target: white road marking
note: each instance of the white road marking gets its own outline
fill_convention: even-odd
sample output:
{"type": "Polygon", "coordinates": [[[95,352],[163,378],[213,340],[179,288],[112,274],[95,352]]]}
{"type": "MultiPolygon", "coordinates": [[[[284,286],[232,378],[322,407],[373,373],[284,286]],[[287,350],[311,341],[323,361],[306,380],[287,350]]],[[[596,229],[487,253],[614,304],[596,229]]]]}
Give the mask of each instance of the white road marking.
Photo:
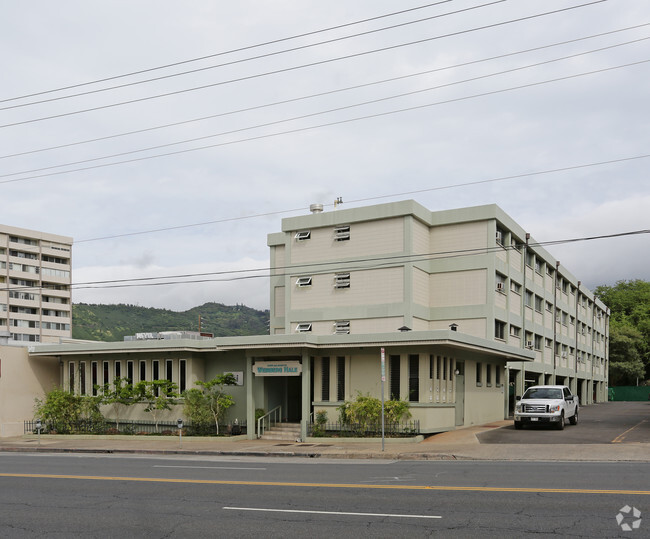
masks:
{"type": "Polygon", "coordinates": [[[223,509],[230,510],[248,511],[271,512],[291,513],[312,514],[338,515],[359,516],[364,516],[384,518],[386,517],[405,518],[438,519],[441,519],[443,516],[423,515],[397,514],[377,513],[344,512],[326,511],[299,510],[279,509],[257,508],[231,507],[223,507],[223,509]]]}
{"type": "Polygon", "coordinates": [[[239,470],[266,470],[266,468],[254,467],[243,467],[207,466],[202,466],[180,465],[154,465],[151,467],[158,468],[178,468],[201,469],[216,469],[239,470]]]}

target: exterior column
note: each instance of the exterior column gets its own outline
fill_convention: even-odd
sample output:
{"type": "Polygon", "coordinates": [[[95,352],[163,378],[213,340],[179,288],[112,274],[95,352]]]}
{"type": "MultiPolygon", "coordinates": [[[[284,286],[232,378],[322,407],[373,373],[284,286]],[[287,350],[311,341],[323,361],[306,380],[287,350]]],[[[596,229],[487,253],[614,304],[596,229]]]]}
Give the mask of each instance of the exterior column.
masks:
{"type": "Polygon", "coordinates": [[[246,403],[247,431],[247,439],[256,439],[255,405],[253,388],[254,378],[252,367],[253,362],[253,358],[247,355],[246,360],[246,371],[244,375],[244,382],[246,386],[246,403]]]}
{"type": "Polygon", "coordinates": [[[307,351],[303,351],[302,356],[302,392],[301,415],[301,434],[300,436],[303,441],[307,438],[308,428],[308,423],[310,419],[310,413],[312,397],[310,393],[311,364],[310,357],[307,351]]]}

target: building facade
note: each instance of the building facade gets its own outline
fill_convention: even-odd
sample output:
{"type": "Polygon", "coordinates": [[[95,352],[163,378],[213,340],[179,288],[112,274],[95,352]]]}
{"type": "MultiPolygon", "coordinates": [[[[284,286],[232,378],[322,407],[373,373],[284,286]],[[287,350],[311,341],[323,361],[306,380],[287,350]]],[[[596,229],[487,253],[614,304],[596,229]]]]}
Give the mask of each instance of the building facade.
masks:
{"type": "MultiPolygon", "coordinates": [[[[115,343],[73,342],[33,346],[29,357],[52,361],[60,366],[62,388],[91,395],[95,387],[125,376],[133,381],[169,379],[183,390],[227,372],[235,373],[239,384],[231,389],[235,404],[229,411],[228,420],[247,424],[249,437],[255,437],[255,412],[278,410],[283,420],[300,423],[303,440],[316,413],[324,410],[332,422],[338,418],[338,406],[360,394],[408,400],[411,414],[423,433],[440,432],[504,419],[527,386],[539,383],[569,384],[585,404],[606,400],[608,353],[608,311],[600,301],[496,205],[433,213],[412,200],[323,213],[317,205],[312,214],[283,219],[281,232],[268,235],[271,262],[269,335],[192,340],[188,339],[146,339],[115,343]]],[[[175,409],[167,419],[182,416],[182,408],[175,409]]],[[[142,416],[143,411],[133,408],[129,413],[142,416]]]]}
{"type": "Polygon", "coordinates": [[[13,227],[0,225],[0,336],[6,337],[13,343],[20,344],[58,342],[60,338],[71,338],[71,270],[72,238],[13,227]]]}
{"type": "MultiPolygon", "coordinates": [[[[511,388],[510,409],[514,404],[514,393],[521,394],[527,385],[553,383],[568,385],[586,403],[606,400],[608,361],[608,310],[602,302],[496,205],[432,212],[411,200],[356,209],[321,212],[322,206],[314,205],[312,214],[283,220],[282,232],[268,235],[273,275],[271,285],[271,333],[360,334],[404,330],[425,331],[451,328],[464,334],[534,352],[533,363],[508,362],[507,383],[511,388]]],[[[493,377],[484,368],[475,374],[477,384],[493,377]]]]}

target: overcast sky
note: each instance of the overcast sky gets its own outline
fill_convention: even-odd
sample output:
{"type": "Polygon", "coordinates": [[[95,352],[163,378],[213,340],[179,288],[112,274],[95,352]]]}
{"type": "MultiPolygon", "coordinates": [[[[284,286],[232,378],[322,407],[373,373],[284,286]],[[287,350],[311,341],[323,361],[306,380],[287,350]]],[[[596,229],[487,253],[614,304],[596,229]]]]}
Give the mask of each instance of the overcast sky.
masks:
{"type": "MultiPolygon", "coordinates": [[[[539,242],[650,229],[650,119],[650,1],[531,0],[418,2],[281,0],[232,2],[151,0],[98,2],[37,0],[5,3],[0,24],[0,195],[3,224],[74,237],[73,283],[259,269],[269,266],[266,234],[280,230],[282,217],[307,214],[310,203],[323,203],[329,211],[338,196],[348,208],[412,198],[433,211],[496,203],[539,242]],[[463,184],[513,176],[506,180],[468,186],[463,184]]],[[[182,310],[210,301],[269,308],[268,280],[259,278],[161,286],[76,288],[74,302],[134,304],[182,310]]],[[[635,278],[650,279],[650,234],[548,247],[548,251],[589,288],[635,278]]],[[[233,279],[231,272],[202,279],[233,279]]]]}

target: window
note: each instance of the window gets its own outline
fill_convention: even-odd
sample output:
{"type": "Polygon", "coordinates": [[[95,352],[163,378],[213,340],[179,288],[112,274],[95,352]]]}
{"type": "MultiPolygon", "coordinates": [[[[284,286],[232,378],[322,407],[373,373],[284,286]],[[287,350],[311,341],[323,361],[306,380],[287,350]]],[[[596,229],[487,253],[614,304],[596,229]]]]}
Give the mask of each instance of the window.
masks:
{"type": "Polygon", "coordinates": [[[146,361],[144,360],[140,360],[139,365],[139,381],[146,381],[146,361]]]}
{"type": "Polygon", "coordinates": [[[546,301],[545,303],[545,307],[547,311],[552,312],[553,308],[553,306],[551,302],[546,301]]]}
{"type": "Polygon", "coordinates": [[[186,360],[182,359],[180,360],[179,361],[179,390],[182,394],[186,389],[186,360]]]}
{"type": "Polygon", "coordinates": [[[476,367],[476,385],[481,387],[482,383],[482,364],[481,362],[477,362],[476,367]]]}
{"type": "Polygon", "coordinates": [[[532,268],[534,264],[535,256],[531,251],[527,251],[526,256],[526,265],[532,268]]]}
{"type": "Polygon", "coordinates": [[[538,351],[542,350],[543,341],[543,337],[539,335],[535,335],[534,338],[534,349],[538,351]]]}
{"type": "Polygon", "coordinates": [[[128,360],[127,363],[127,373],[126,377],[128,380],[130,385],[132,385],[134,380],[134,364],[132,360],[128,360]]]}
{"type": "Polygon", "coordinates": [[[506,326],[505,322],[499,321],[500,320],[495,320],[495,338],[501,340],[505,340],[505,336],[506,326]]]}
{"type": "Polygon", "coordinates": [[[334,237],[335,241],[346,241],[350,239],[350,225],[343,225],[335,228],[334,231],[334,237]]]}
{"type": "Polygon", "coordinates": [[[515,250],[520,251],[521,251],[522,247],[522,245],[521,241],[516,238],[515,236],[511,236],[511,245],[515,250]]]}
{"type": "Polygon", "coordinates": [[[543,263],[540,258],[536,257],[534,266],[537,273],[542,274],[543,270],[543,263]]]}
{"type": "Polygon", "coordinates": [[[400,355],[390,355],[389,358],[389,374],[390,378],[389,397],[392,400],[400,400],[400,355]]]}
{"type": "Polygon", "coordinates": [[[433,379],[434,377],[434,357],[435,356],[431,355],[429,357],[429,379],[433,379]]]}
{"type": "Polygon", "coordinates": [[[297,279],[296,284],[298,287],[302,287],[311,286],[312,284],[312,279],[311,275],[306,277],[301,277],[297,279]]]}
{"type": "Polygon", "coordinates": [[[547,348],[551,348],[552,346],[552,339],[548,338],[546,338],[545,341],[545,347],[547,348]]]}
{"type": "MultiPolygon", "coordinates": [[[[152,363],[152,380],[157,382],[160,378],[160,373],[159,360],[153,360],[152,363]]],[[[154,386],[154,394],[156,397],[159,395],[159,391],[157,386],[154,386]]]]}
{"type": "Polygon", "coordinates": [[[338,289],[350,288],[350,273],[341,273],[335,275],[334,282],[334,287],[338,289]]]}
{"type": "Polygon", "coordinates": [[[521,295],[522,286],[514,281],[511,280],[510,282],[510,286],[511,290],[517,294],[521,295]]]}
{"type": "Polygon", "coordinates": [[[442,379],[445,380],[447,379],[447,375],[448,359],[445,357],[443,357],[442,362],[443,371],[442,374],[442,379]]]}
{"type": "Polygon", "coordinates": [[[166,379],[171,382],[173,378],[173,360],[167,358],[166,363],[166,379]]]}
{"type": "Polygon", "coordinates": [[[535,300],[535,309],[536,311],[541,313],[543,309],[544,301],[540,296],[535,295],[534,302],[535,300]]]}
{"type": "Polygon", "coordinates": [[[321,357],[321,401],[330,401],[330,357],[321,357]]]}
{"type": "Polygon", "coordinates": [[[312,324],[310,323],[298,323],[296,327],[296,332],[300,333],[305,332],[311,332],[312,330],[312,324]]]}
{"type": "Polygon", "coordinates": [[[419,355],[409,355],[409,402],[419,402],[419,355]]]}
{"type": "Polygon", "coordinates": [[[295,239],[298,241],[303,241],[307,240],[311,238],[311,231],[300,231],[295,234],[295,239]]]}
{"type": "Polygon", "coordinates": [[[86,363],[84,362],[80,362],[79,367],[80,392],[81,396],[86,394],[86,363]]]}
{"type": "Polygon", "coordinates": [[[75,383],[75,366],[73,362],[69,362],[69,391],[70,393],[74,393],[75,383]]]}
{"type": "Polygon", "coordinates": [[[486,364],[486,385],[487,387],[491,387],[492,383],[492,365],[490,364],[486,364]]]}
{"type": "Polygon", "coordinates": [[[92,394],[93,396],[97,396],[98,392],[97,393],[98,379],[98,364],[95,360],[91,364],[91,376],[92,390],[92,394]]]}
{"type": "Polygon", "coordinates": [[[437,360],[436,364],[437,368],[436,373],[436,377],[439,381],[441,377],[441,357],[439,356],[437,356],[437,360]]]}
{"type": "Polygon", "coordinates": [[[337,321],[335,324],[335,334],[349,334],[350,332],[350,321],[337,321]]]}
{"type": "Polygon", "coordinates": [[[337,357],[336,362],[337,386],[337,401],[345,401],[345,357],[337,357]]]}
{"type": "Polygon", "coordinates": [[[533,298],[534,296],[532,292],[528,290],[526,290],[525,295],[525,305],[532,308],[533,304],[533,298]]]}
{"type": "Polygon", "coordinates": [[[499,228],[497,228],[496,233],[496,240],[497,244],[503,246],[504,244],[504,240],[505,234],[503,230],[499,228]]]}
{"type": "Polygon", "coordinates": [[[103,377],[102,381],[104,385],[108,384],[109,382],[109,362],[104,360],[103,365],[103,377]]]}
{"type": "Polygon", "coordinates": [[[501,370],[500,366],[495,366],[495,383],[496,387],[501,387],[501,370]]]}
{"type": "Polygon", "coordinates": [[[517,327],[518,326],[511,325],[510,328],[510,334],[511,336],[519,338],[521,334],[521,328],[517,327]]]}
{"type": "Polygon", "coordinates": [[[115,368],[115,378],[119,378],[122,376],[121,369],[121,361],[115,361],[114,370],[115,368]]]}

